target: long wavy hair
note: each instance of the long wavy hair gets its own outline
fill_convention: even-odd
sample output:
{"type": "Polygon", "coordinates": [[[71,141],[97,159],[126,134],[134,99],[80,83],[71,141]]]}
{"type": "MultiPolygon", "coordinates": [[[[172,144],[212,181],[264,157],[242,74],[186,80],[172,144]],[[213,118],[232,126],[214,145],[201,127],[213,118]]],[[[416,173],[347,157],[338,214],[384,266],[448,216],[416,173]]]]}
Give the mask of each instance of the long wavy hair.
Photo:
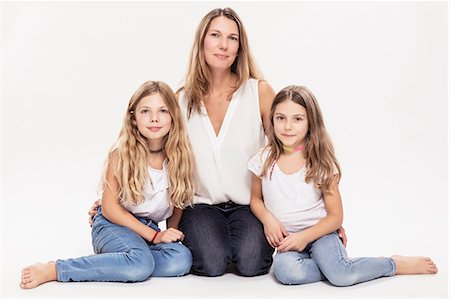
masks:
{"type": "Polygon", "coordinates": [[[210,86],[211,78],[211,72],[206,62],[203,47],[206,34],[213,19],[222,16],[234,21],[237,25],[239,33],[239,43],[238,54],[231,67],[231,72],[235,74],[237,78],[236,84],[233,88],[233,92],[237,90],[244,82],[251,78],[262,80],[263,78],[251,54],[248,42],[248,38],[242,22],[236,12],[230,8],[216,8],[204,16],[197,28],[194,42],[191,50],[188,67],[185,78],[184,87],[180,88],[177,92],[184,90],[185,97],[187,104],[188,117],[190,117],[193,111],[201,114],[201,103],[202,99],[207,93],[210,86]]]}
{"type": "Polygon", "coordinates": [[[124,206],[137,205],[144,202],[144,187],[150,180],[148,169],[149,149],[145,138],[133,123],[135,119],[134,113],[137,106],[144,97],[156,94],[161,95],[167,107],[172,119],[170,131],[163,139],[163,147],[167,161],[167,174],[169,182],[169,200],[171,205],[180,208],[184,208],[185,204],[191,202],[194,194],[195,164],[191,147],[184,124],[182,113],[174,93],[168,85],[159,81],[147,81],[139,87],[130,99],[119,136],[109,153],[102,176],[102,190],[108,186],[106,176],[108,169],[112,166],[113,173],[118,182],[120,203],[124,206]]]}
{"type": "Polygon", "coordinates": [[[268,142],[264,150],[268,150],[268,157],[263,166],[261,177],[265,176],[275,161],[283,152],[282,142],[276,136],[274,128],[274,115],[277,105],[286,101],[291,101],[302,106],[306,109],[309,127],[306,137],[306,144],[303,153],[306,162],[307,170],[305,178],[306,182],[313,182],[316,188],[328,191],[335,175],[339,181],[341,177],[341,169],[335,155],[333,146],[325,127],[321,110],[315,97],[310,90],[303,86],[292,85],[282,89],[276,96],[272,104],[270,112],[270,122],[268,130],[268,142]]]}

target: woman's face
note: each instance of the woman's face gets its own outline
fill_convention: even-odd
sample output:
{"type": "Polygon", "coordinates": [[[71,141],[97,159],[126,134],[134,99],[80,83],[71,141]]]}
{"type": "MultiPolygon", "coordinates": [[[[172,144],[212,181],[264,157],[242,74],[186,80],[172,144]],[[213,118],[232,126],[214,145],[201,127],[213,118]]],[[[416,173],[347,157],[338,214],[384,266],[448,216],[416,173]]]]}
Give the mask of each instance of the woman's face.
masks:
{"type": "Polygon", "coordinates": [[[236,22],[223,16],[220,16],[213,19],[206,34],[203,45],[203,49],[206,62],[211,69],[224,70],[229,69],[237,57],[239,48],[239,31],[236,22]]]}

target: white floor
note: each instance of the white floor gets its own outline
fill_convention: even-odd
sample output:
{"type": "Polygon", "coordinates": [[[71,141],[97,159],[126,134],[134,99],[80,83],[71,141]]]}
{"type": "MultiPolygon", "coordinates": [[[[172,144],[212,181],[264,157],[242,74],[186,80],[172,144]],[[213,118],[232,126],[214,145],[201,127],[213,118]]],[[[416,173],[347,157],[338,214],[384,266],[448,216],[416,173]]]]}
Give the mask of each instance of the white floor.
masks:
{"type": "Polygon", "coordinates": [[[384,278],[350,287],[340,288],[331,286],[324,282],[320,282],[301,286],[284,286],[275,282],[272,273],[260,277],[246,278],[240,277],[230,273],[221,277],[211,278],[190,275],[179,278],[153,278],[141,283],[60,283],[54,282],[45,284],[35,289],[29,290],[21,290],[18,286],[18,272],[9,274],[3,279],[4,293],[4,298],[85,298],[89,297],[102,298],[113,298],[117,297],[130,298],[140,297],[155,298],[236,298],[240,297],[247,298],[255,297],[260,298],[357,298],[368,297],[372,298],[397,297],[448,298],[447,273],[443,268],[438,275],[418,276],[400,276],[388,278],[384,278]]]}

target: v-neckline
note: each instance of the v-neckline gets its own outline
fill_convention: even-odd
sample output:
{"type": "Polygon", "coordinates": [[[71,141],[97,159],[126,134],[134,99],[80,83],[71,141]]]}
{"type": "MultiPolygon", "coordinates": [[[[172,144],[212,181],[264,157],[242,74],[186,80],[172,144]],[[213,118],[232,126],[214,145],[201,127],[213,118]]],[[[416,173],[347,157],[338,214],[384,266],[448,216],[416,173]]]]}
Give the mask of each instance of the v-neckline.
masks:
{"type": "Polygon", "coordinates": [[[203,115],[202,119],[206,130],[209,136],[211,143],[215,148],[219,148],[223,142],[227,131],[231,123],[231,121],[235,111],[240,98],[240,94],[242,86],[234,92],[231,98],[230,102],[228,106],[221,126],[217,135],[215,131],[205,106],[203,102],[201,108],[203,115]]]}

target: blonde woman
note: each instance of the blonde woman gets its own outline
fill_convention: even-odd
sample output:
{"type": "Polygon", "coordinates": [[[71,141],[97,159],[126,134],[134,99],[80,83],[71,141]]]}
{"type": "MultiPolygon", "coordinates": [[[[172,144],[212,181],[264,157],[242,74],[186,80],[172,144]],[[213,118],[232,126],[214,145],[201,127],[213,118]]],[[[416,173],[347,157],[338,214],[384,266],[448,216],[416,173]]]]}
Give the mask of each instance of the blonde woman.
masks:
{"type": "Polygon", "coordinates": [[[218,276],[224,274],[230,264],[234,264],[238,274],[245,276],[253,276],[267,273],[272,263],[273,248],[265,240],[261,224],[252,214],[249,208],[250,192],[250,174],[246,167],[247,160],[264,144],[264,125],[275,93],[267,82],[263,81],[250,52],[246,32],[238,15],[230,8],[212,10],[202,19],[197,29],[191,53],[184,85],[178,93],[179,99],[196,160],[199,182],[199,187],[194,198],[194,205],[184,209],[179,226],[186,233],[185,244],[193,254],[192,272],[199,275],[218,276]]]}
{"type": "Polygon", "coordinates": [[[404,257],[406,256],[349,258],[343,245],[336,232],[343,222],[343,208],[338,186],[341,175],[340,166],[335,156],[332,144],[325,128],[323,118],[315,97],[307,88],[299,86],[290,86],[281,90],[276,96],[271,108],[268,138],[269,144],[252,157],[248,164],[249,171],[253,171],[251,209],[263,224],[266,238],[271,245],[278,249],[274,259],[274,273],[278,281],[284,284],[302,284],[325,280],[336,286],[347,286],[381,277],[405,274],[430,274],[438,272],[436,266],[428,257],[404,257]]]}
{"type": "Polygon", "coordinates": [[[48,281],[102,281],[135,282],[146,280],[149,276],[182,276],[189,272],[193,260],[190,251],[180,243],[184,238],[184,233],[175,228],[179,215],[178,211],[184,208],[185,204],[193,199],[194,192],[193,177],[195,168],[191,148],[186,133],[177,99],[169,86],[162,82],[148,81],[139,87],[129,102],[121,132],[106,161],[103,179],[103,192],[101,206],[93,220],[92,233],[92,243],[96,255],[32,265],[22,270],[21,287],[25,289],[33,288],[48,281]],[[157,224],[167,218],[168,230],[160,231],[157,224]]]}

